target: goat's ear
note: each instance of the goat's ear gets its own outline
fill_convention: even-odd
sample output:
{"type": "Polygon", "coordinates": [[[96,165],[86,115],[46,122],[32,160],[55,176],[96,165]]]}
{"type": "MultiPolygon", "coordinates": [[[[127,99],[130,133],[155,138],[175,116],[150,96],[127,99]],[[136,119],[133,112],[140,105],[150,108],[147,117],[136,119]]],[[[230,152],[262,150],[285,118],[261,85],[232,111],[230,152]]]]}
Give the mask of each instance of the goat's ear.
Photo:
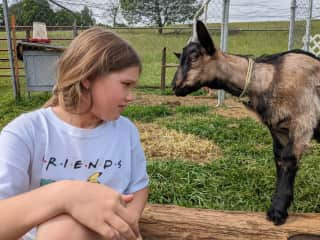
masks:
{"type": "Polygon", "coordinates": [[[175,56],[179,59],[180,59],[181,55],[181,53],[173,52],[175,56]]]}
{"type": "Polygon", "coordinates": [[[215,48],[212,38],[211,38],[209,33],[206,27],[203,22],[198,20],[196,26],[197,31],[198,39],[200,43],[205,49],[209,55],[213,55],[214,54],[216,49],[215,48]]]}

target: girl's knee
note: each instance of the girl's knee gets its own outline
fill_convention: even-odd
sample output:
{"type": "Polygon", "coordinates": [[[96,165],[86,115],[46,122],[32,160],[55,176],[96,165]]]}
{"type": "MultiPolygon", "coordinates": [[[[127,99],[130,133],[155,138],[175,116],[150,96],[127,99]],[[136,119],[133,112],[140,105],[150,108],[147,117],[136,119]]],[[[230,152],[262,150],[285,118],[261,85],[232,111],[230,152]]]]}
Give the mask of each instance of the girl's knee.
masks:
{"type": "Polygon", "coordinates": [[[80,240],[84,239],[89,240],[98,240],[103,239],[99,235],[79,223],[70,216],[68,215],[61,215],[54,218],[42,224],[38,227],[37,236],[36,240],[54,240],[58,239],[65,240],[80,240]]]}

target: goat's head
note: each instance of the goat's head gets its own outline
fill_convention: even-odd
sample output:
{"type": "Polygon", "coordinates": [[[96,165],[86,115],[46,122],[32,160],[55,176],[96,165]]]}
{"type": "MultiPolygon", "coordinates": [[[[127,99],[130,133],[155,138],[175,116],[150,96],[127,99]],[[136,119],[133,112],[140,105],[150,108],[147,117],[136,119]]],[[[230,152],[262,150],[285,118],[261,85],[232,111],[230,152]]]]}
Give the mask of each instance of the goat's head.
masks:
{"type": "Polygon", "coordinates": [[[177,96],[184,96],[199,89],[203,86],[207,86],[209,81],[215,77],[212,74],[212,68],[210,72],[206,71],[206,67],[210,62],[214,60],[216,53],[216,49],[212,40],[205,26],[201,21],[197,21],[196,27],[197,31],[198,41],[191,41],[187,46],[183,48],[182,54],[174,53],[180,59],[180,63],[176,72],[174,78],[172,82],[172,86],[173,90],[177,96]]]}

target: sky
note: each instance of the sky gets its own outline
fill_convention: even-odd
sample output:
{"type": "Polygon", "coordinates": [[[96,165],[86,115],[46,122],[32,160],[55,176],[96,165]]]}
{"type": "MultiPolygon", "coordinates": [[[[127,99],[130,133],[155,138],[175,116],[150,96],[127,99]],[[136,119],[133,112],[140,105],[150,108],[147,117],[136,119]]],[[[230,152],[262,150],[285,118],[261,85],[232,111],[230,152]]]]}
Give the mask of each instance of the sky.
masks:
{"type": "MultiPolygon", "coordinates": [[[[287,21],[290,17],[290,10],[291,0],[230,0],[229,22],[239,22],[262,21],[271,21],[282,20],[287,21]]],[[[54,0],[60,3],[64,3],[65,6],[73,10],[82,9],[85,3],[93,12],[94,16],[98,21],[96,22],[111,23],[111,18],[106,13],[105,9],[107,6],[106,2],[113,2],[118,0],[54,0]]],[[[208,22],[215,22],[220,21],[222,13],[220,3],[224,0],[211,0],[208,10],[208,22]]],[[[314,9],[313,16],[319,19],[320,17],[320,0],[313,0],[314,9]]],[[[296,0],[299,5],[306,7],[308,0],[296,0]]],[[[7,0],[9,4],[18,0],[7,0]]],[[[0,0],[1,4],[2,0],[0,0]]]]}
{"type": "Polygon", "coordinates": [[[247,0],[230,0],[230,4],[229,17],[230,22],[236,21],[258,21],[263,20],[261,21],[268,20],[289,20],[290,12],[290,8],[291,0],[251,0],[253,1],[247,0]]]}

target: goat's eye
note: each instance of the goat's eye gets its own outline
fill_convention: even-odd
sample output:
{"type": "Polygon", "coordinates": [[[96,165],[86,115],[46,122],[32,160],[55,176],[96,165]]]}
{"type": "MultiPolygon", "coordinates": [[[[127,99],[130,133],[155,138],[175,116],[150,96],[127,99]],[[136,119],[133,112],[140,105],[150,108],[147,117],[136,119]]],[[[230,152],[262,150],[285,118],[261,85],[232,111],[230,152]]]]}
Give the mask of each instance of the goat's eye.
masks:
{"type": "Polygon", "coordinates": [[[189,58],[191,62],[194,62],[198,60],[199,54],[197,53],[194,53],[190,54],[189,58]]]}

